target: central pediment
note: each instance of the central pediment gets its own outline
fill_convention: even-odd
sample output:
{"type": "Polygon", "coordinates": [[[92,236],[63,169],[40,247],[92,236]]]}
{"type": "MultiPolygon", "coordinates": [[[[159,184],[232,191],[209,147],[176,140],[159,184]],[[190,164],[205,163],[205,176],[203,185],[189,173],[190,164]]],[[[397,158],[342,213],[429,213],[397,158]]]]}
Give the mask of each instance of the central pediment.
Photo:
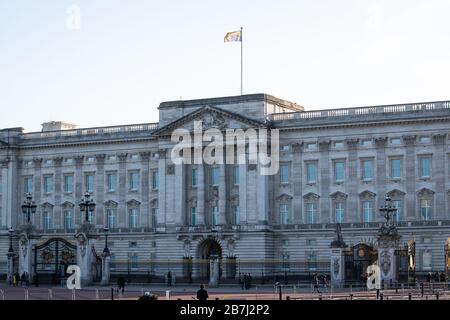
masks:
{"type": "Polygon", "coordinates": [[[157,136],[166,136],[171,135],[174,130],[179,129],[184,129],[193,132],[195,124],[199,127],[200,124],[203,131],[212,128],[218,129],[222,131],[228,129],[232,129],[267,128],[269,124],[251,119],[235,113],[223,110],[222,109],[210,106],[205,106],[193,112],[192,112],[177,120],[170,123],[152,133],[157,136]]]}

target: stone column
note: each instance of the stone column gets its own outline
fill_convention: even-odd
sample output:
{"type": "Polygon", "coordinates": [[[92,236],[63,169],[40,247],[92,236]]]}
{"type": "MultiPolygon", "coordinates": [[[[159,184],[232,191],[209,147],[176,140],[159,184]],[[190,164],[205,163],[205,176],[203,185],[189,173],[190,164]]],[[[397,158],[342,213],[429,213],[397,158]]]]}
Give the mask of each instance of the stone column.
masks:
{"type": "MultiPolygon", "coordinates": [[[[84,156],[82,155],[74,157],[76,170],[75,173],[74,177],[75,185],[74,193],[75,197],[75,201],[80,201],[80,200],[83,196],[87,190],[84,187],[84,183],[83,166],[84,156]]],[[[77,214],[78,210],[76,205],[73,209],[74,221],[75,228],[83,223],[84,219],[84,217],[81,213],[81,212],[77,214]]]]}
{"type": "Polygon", "coordinates": [[[256,203],[257,204],[256,209],[256,214],[257,224],[262,225],[267,225],[269,218],[268,216],[269,212],[269,175],[262,175],[261,172],[262,165],[258,162],[257,166],[256,175],[256,190],[258,196],[256,203]]]}
{"type": "Polygon", "coordinates": [[[119,182],[118,189],[118,213],[117,211],[118,219],[118,227],[123,227],[121,228],[127,227],[127,223],[126,218],[127,214],[126,201],[127,185],[127,181],[126,162],[128,154],[125,153],[118,154],[119,163],[118,178],[119,182]]]}
{"type": "Polygon", "coordinates": [[[8,210],[8,197],[10,197],[10,191],[8,188],[8,169],[10,161],[8,158],[4,158],[0,160],[0,185],[3,192],[1,199],[1,203],[0,204],[3,210],[3,214],[2,214],[0,222],[0,226],[3,226],[8,227],[12,225],[9,217],[8,210]]]}
{"type": "Polygon", "coordinates": [[[37,228],[39,228],[41,223],[40,214],[40,208],[39,204],[41,203],[41,198],[42,190],[41,192],[42,181],[42,177],[41,168],[43,159],[41,158],[35,158],[33,159],[34,167],[35,171],[33,179],[34,186],[33,187],[33,199],[38,206],[38,210],[36,212],[31,218],[34,224],[37,228]]]}
{"type": "Polygon", "coordinates": [[[62,174],[61,165],[64,157],[54,157],[53,161],[55,168],[55,183],[54,187],[55,201],[55,205],[53,209],[54,228],[60,228],[62,225],[61,217],[62,217],[61,205],[62,203],[62,195],[64,192],[62,184],[62,174]]]}
{"type": "Polygon", "coordinates": [[[244,164],[239,164],[239,217],[240,221],[238,222],[242,225],[243,223],[244,225],[247,220],[247,170],[247,165],[246,163],[244,164]]]}
{"type": "Polygon", "coordinates": [[[29,234],[21,233],[19,236],[19,271],[20,277],[24,272],[28,273],[29,278],[30,282],[31,282],[34,271],[32,267],[33,255],[33,247],[36,243],[36,239],[29,234]]]}
{"type": "MultiPolygon", "coordinates": [[[[416,159],[414,147],[416,139],[416,135],[411,135],[407,136],[404,136],[403,139],[406,149],[405,165],[406,171],[406,182],[405,180],[406,193],[404,199],[405,203],[404,204],[404,215],[403,219],[411,220],[415,218],[415,203],[416,199],[415,195],[416,189],[416,185],[415,185],[417,173],[416,166],[416,159]]],[[[379,197],[380,203],[381,201],[381,197],[379,197]]]]}
{"type": "Polygon", "coordinates": [[[4,219],[6,227],[12,226],[14,229],[17,225],[19,216],[18,213],[21,212],[20,206],[21,204],[21,193],[17,192],[19,184],[18,178],[18,164],[17,157],[14,150],[12,154],[8,157],[1,160],[2,179],[4,180],[3,184],[2,205],[3,212],[5,217],[4,219]]]}
{"type": "Polygon", "coordinates": [[[358,176],[357,171],[358,163],[357,165],[358,158],[357,153],[358,139],[348,139],[346,140],[348,151],[348,173],[349,173],[347,185],[348,195],[346,207],[346,211],[348,214],[348,222],[361,222],[361,217],[359,208],[358,181],[358,176]]]}
{"type": "Polygon", "coordinates": [[[439,220],[444,220],[446,216],[445,205],[445,194],[446,196],[445,187],[446,178],[445,171],[446,162],[445,160],[446,134],[433,134],[433,139],[435,146],[435,150],[432,162],[432,176],[436,183],[435,188],[435,202],[434,219],[439,220]]]}
{"type": "Polygon", "coordinates": [[[202,163],[197,165],[197,219],[196,223],[199,225],[205,225],[205,183],[204,166],[203,161],[202,163]]]}
{"type": "MultiPolygon", "coordinates": [[[[292,201],[293,203],[293,224],[302,224],[302,193],[303,181],[302,177],[303,171],[302,160],[302,156],[301,149],[302,151],[303,142],[297,142],[292,145],[293,157],[292,169],[293,171],[292,178],[293,190],[294,196],[292,201]]],[[[278,210],[277,207],[273,209],[278,210]]]]}
{"type": "Polygon", "coordinates": [[[173,220],[177,226],[181,226],[185,224],[186,210],[186,199],[185,194],[186,190],[185,175],[185,164],[179,164],[175,166],[175,189],[172,191],[175,192],[175,215],[173,220]]]}
{"type": "MultiPolygon", "coordinates": [[[[221,163],[219,166],[220,175],[219,173],[218,199],[218,209],[219,213],[218,220],[218,225],[225,225],[226,223],[227,205],[227,189],[226,182],[227,184],[226,173],[226,167],[225,162],[224,160],[222,165],[221,163]]],[[[225,153],[224,156],[225,158],[225,153]]]]}
{"type": "Polygon", "coordinates": [[[93,223],[104,227],[107,223],[104,210],[104,206],[105,184],[105,178],[104,163],[106,155],[104,154],[95,154],[96,159],[97,169],[95,182],[96,198],[96,206],[95,215],[93,223]]]}
{"type": "Polygon", "coordinates": [[[386,137],[376,137],[375,140],[377,154],[376,157],[376,180],[377,200],[376,204],[378,208],[384,204],[384,196],[386,193],[386,179],[387,175],[386,166],[387,159],[386,158],[385,150],[388,138],[386,137]]]}
{"type": "Polygon", "coordinates": [[[7,279],[8,281],[12,281],[12,277],[14,273],[14,257],[17,255],[13,252],[8,252],[7,255],[7,279]]]}
{"type": "MultiPolygon", "coordinates": [[[[329,152],[330,140],[320,140],[319,143],[320,158],[319,162],[320,170],[320,201],[320,217],[318,221],[322,223],[327,223],[330,219],[330,202],[329,198],[330,190],[330,169],[329,152]]],[[[332,169],[331,172],[332,175],[332,169]]]]}
{"type": "Polygon", "coordinates": [[[159,157],[158,164],[159,183],[158,202],[159,207],[157,221],[158,219],[158,225],[165,225],[167,212],[166,206],[166,194],[167,190],[166,181],[166,149],[160,149],[158,152],[159,157]]]}
{"type": "Polygon", "coordinates": [[[219,274],[219,261],[217,256],[213,255],[211,255],[210,260],[210,281],[209,286],[212,287],[216,287],[218,286],[219,274]]]}
{"type": "Polygon", "coordinates": [[[142,201],[140,211],[141,209],[141,216],[140,225],[146,227],[150,227],[151,215],[149,205],[150,183],[150,152],[140,152],[140,156],[142,164],[142,186],[141,191],[142,201]]]}

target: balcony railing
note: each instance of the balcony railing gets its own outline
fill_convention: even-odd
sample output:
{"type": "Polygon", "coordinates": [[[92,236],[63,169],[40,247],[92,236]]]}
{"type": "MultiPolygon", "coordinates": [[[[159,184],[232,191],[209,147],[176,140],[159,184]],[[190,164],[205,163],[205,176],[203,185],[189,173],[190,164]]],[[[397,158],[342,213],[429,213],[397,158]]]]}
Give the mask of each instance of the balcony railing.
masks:
{"type": "Polygon", "coordinates": [[[85,128],[65,130],[38,132],[25,133],[20,135],[20,138],[25,140],[38,139],[43,139],[63,137],[77,137],[97,135],[108,134],[113,134],[135,132],[150,132],[156,130],[158,127],[158,123],[148,123],[144,124],[135,124],[129,125],[111,126],[103,127],[85,128]]]}
{"type": "Polygon", "coordinates": [[[446,109],[450,109],[450,101],[440,101],[438,102],[415,103],[409,104],[387,105],[379,106],[359,107],[353,108],[329,109],[313,111],[299,112],[277,113],[269,115],[269,120],[277,121],[290,120],[305,120],[321,118],[350,117],[378,114],[394,113],[415,112],[428,111],[446,109]]]}

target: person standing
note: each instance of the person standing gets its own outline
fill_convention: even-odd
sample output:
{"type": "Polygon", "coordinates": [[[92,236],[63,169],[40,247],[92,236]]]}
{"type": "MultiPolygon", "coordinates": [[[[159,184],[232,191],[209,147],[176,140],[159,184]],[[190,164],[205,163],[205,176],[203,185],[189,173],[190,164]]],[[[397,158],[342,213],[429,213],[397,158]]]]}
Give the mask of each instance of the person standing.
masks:
{"type": "Polygon", "coordinates": [[[167,275],[167,285],[170,287],[172,284],[172,275],[170,270],[167,275]]]}
{"type": "Polygon", "coordinates": [[[202,284],[201,283],[200,288],[197,292],[197,299],[201,301],[206,301],[209,297],[208,292],[207,294],[207,290],[204,289],[204,285],[202,284]]]}
{"type": "Polygon", "coordinates": [[[118,288],[118,292],[119,292],[123,295],[125,287],[125,278],[123,276],[119,276],[118,281],[117,279],[118,288]]]}

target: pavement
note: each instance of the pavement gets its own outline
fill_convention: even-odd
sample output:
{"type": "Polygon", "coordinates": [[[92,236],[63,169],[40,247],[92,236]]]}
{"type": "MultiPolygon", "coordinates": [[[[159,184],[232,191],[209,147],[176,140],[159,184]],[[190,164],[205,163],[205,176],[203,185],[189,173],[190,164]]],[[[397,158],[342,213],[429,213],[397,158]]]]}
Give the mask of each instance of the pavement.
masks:
{"type": "MultiPolygon", "coordinates": [[[[159,300],[194,300],[199,286],[178,285],[169,287],[161,285],[152,285],[146,284],[138,285],[134,284],[126,286],[124,294],[118,293],[115,286],[91,286],[76,290],[70,290],[61,286],[13,287],[0,283],[0,300],[111,300],[112,296],[114,300],[135,300],[146,292],[157,295],[159,300]],[[112,293],[111,287],[115,288],[112,293]]],[[[377,300],[377,291],[369,291],[364,288],[353,289],[345,288],[338,289],[332,288],[320,288],[320,293],[314,292],[309,285],[301,286],[286,285],[281,287],[282,299],[299,300],[377,300]]],[[[212,288],[206,286],[210,300],[279,300],[279,289],[271,285],[256,285],[248,290],[243,290],[237,286],[223,286],[212,288]]],[[[408,300],[411,292],[411,300],[450,300],[450,291],[426,290],[423,297],[419,289],[400,289],[380,290],[379,300],[382,295],[383,300],[408,300]]]]}

